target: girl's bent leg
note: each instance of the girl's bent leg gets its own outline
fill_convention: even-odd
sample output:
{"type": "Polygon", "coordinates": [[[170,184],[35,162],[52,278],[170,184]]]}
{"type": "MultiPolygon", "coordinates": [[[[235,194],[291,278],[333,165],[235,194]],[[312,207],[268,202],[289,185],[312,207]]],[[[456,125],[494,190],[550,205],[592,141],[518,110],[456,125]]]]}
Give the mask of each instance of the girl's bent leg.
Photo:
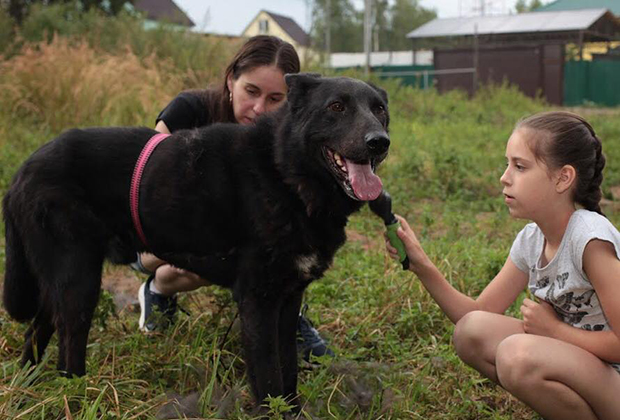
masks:
{"type": "Polygon", "coordinates": [[[456,353],[464,362],[475,369],[488,378],[498,383],[496,368],[496,355],[497,347],[505,338],[515,334],[524,334],[522,321],[514,318],[494,313],[482,311],[472,311],[464,316],[456,325],[453,338],[456,353]]]}
{"type": "Polygon", "coordinates": [[[547,337],[527,334],[509,336],[497,347],[497,372],[501,385],[508,391],[548,420],[560,419],[601,420],[620,419],[620,374],[609,365],[584,349],[565,342],[547,337]]]}

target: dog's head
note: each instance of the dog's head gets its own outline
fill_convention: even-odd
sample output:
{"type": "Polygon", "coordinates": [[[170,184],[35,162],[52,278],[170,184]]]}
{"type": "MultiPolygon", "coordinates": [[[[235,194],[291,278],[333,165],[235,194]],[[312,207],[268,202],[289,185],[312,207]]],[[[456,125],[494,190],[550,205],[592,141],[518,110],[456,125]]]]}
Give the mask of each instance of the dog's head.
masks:
{"type": "Polygon", "coordinates": [[[376,199],[382,191],[382,184],[375,172],[378,165],[387,155],[390,143],[388,132],[389,117],[386,91],[359,80],[344,77],[324,78],[314,74],[287,74],[285,78],[289,89],[287,98],[291,116],[291,121],[295,135],[293,141],[303,142],[295,146],[301,148],[307,159],[319,159],[319,168],[333,178],[350,198],[360,201],[370,201],[376,199]]]}

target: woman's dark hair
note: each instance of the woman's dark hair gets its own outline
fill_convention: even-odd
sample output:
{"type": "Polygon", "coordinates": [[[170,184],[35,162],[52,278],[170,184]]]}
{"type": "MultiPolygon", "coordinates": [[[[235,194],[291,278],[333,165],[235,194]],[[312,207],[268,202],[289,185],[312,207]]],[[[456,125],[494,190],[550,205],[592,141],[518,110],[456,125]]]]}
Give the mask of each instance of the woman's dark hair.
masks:
{"type": "Polygon", "coordinates": [[[586,209],[602,214],[600,203],[602,196],[601,185],[603,178],[603,170],[606,160],[602,152],[602,145],[590,124],[583,118],[576,114],[562,111],[537,113],[518,122],[515,129],[528,129],[533,131],[533,136],[528,137],[528,144],[536,159],[542,161],[551,169],[557,169],[567,165],[573,166],[576,171],[576,185],[573,191],[573,199],[586,209]]]}
{"type": "Polygon", "coordinates": [[[261,66],[270,66],[274,65],[281,70],[283,74],[300,72],[300,62],[298,54],[291,44],[275,36],[260,35],[249,38],[236,54],[226,69],[221,88],[217,90],[208,90],[206,101],[208,105],[208,113],[212,116],[214,121],[223,122],[236,122],[230,100],[230,92],[227,82],[229,77],[235,80],[245,73],[261,66]]]}

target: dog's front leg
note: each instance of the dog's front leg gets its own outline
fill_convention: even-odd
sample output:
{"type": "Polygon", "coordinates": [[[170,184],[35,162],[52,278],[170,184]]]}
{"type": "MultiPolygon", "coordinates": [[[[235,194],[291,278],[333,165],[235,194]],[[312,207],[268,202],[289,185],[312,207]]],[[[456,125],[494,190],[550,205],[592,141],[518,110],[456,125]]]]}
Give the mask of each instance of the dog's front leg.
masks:
{"type": "Polygon", "coordinates": [[[54,326],[51,322],[52,316],[44,309],[40,309],[32,323],[25,334],[25,343],[21,361],[22,367],[28,363],[34,365],[40,361],[47,346],[55,330],[54,326]]]}
{"type": "Polygon", "coordinates": [[[298,365],[296,339],[297,327],[302,299],[303,291],[296,291],[287,298],[283,303],[280,311],[279,324],[279,347],[280,363],[282,372],[284,396],[294,405],[298,405],[297,390],[297,383],[298,365]]]}
{"type": "Polygon", "coordinates": [[[272,296],[271,300],[264,296],[258,297],[251,292],[239,297],[238,305],[242,326],[242,336],[248,379],[258,405],[262,404],[266,397],[283,395],[283,387],[278,349],[278,320],[281,305],[278,297],[272,296]]]}

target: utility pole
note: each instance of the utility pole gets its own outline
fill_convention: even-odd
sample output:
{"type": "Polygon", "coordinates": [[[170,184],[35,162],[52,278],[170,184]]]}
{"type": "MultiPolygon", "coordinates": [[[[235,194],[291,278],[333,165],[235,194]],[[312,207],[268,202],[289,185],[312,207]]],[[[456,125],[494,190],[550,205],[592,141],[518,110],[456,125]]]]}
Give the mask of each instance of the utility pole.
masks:
{"type": "Polygon", "coordinates": [[[472,95],[476,94],[478,86],[478,81],[479,73],[478,75],[479,67],[479,47],[478,30],[478,26],[476,23],[474,26],[474,37],[473,66],[472,90],[472,95]]]}
{"type": "Polygon", "coordinates": [[[327,66],[331,68],[331,17],[332,13],[331,0],[327,0],[326,5],[326,44],[327,66]]]}
{"type": "Polygon", "coordinates": [[[371,20],[372,14],[372,0],[365,0],[364,19],[364,50],[366,59],[365,62],[365,69],[364,73],[366,78],[368,78],[370,71],[370,54],[371,50],[372,28],[372,24],[371,20]]]}

